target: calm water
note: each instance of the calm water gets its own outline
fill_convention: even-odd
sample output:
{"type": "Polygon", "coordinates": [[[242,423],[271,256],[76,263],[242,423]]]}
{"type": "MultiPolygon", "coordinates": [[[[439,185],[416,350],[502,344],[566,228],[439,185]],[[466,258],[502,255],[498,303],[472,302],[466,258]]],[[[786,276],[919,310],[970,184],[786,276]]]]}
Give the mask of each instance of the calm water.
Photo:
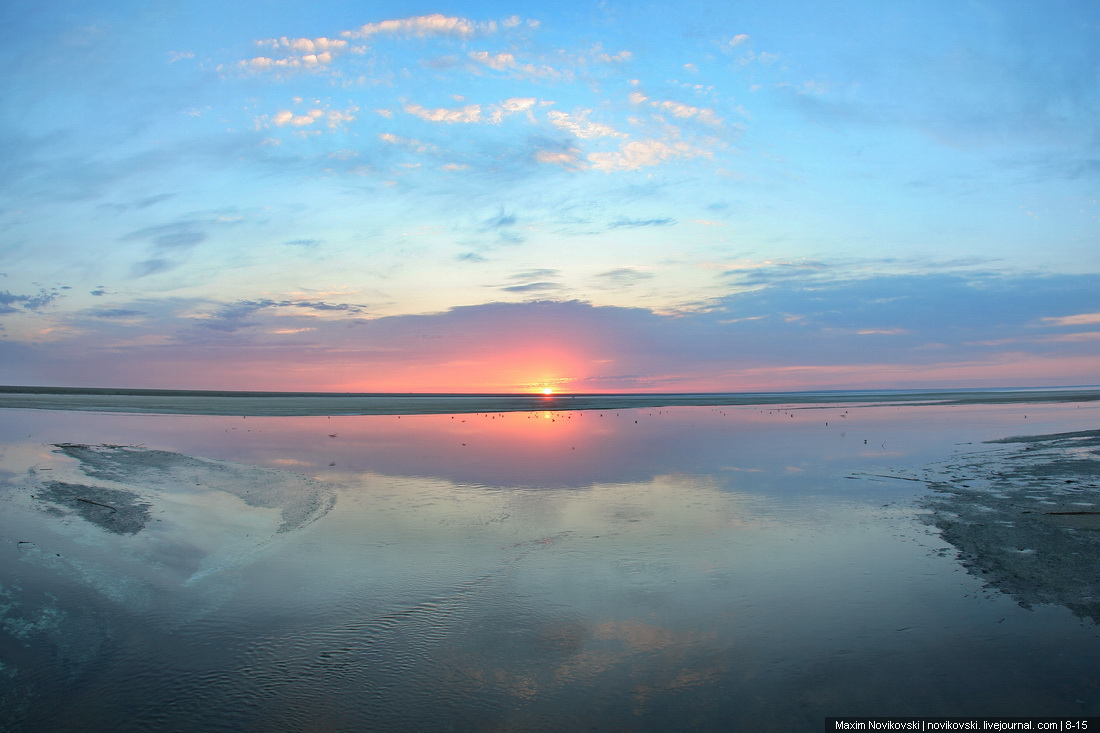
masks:
{"type": "MultiPolygon", "coordinates": [[[[103,414],[25,410],[0,410],[0,574],[0,719],[12,730],[425,730],[821,730],[826,715],[1100,715],[1100,688],[1095,681],[1099,629],[1058,607],[1021,608],[965,571],[915,507],[924,484],[881,477],[919,468],[998,437],[1097,428],[1100,406],[1070,403],[1045,405],[738,407],[418,416],[250,417],[103,414]],[[31,497],[29,476],[74,476],[75,460],[54,451],[54,442],[133,445],[274,470],[252,475],[274,492],[281,476],[309,475],[336,500],[329,512],[293,531],[271,531],[277,509],[259,508],[207,483],[225,464],[200,464],[194,489],[156,487],[145,473],[132,486],[159,491],[147,528],[133,535],[111,534],[70,511],[31,497]]],[[[85,476],[88,485],[125,485],[85,476]]]]}

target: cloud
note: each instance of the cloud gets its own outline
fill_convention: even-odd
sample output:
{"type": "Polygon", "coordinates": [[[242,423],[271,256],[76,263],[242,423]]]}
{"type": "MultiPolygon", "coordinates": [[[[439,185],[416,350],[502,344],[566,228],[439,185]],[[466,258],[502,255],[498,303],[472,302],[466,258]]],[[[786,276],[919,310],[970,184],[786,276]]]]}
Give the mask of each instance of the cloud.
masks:
{"type": "Polygon", "coordinates": [[[1100,324],[1100,313],[1083,313],[1068,316],[1052,317],[1043,318],[1042,320],[1052,326],[1068,326],[1091,325],[1100,324]]]}
{"type": "Polygon", "coordinates": [[[378,136],[382,141],[401,148],[409,152],[420,154],[437,154],[442,151],[436,146],[417,139],[403,137],[390,133],[381,133],[378,136]]]}
{"type": "Polygon", "coordinates": [[[495,70],[504,70],[516,66],[516,62],[514,54],[508,53],[501,53],[493,55],[483,51],[469,52],[469,57],[473,60],[495,70]]]}
{"type": "MultiPolygon", "coordinates": [[[[143,317],[96,317],[88,313],[57,316],[61,331],[48,348],[25,344],[24,365],[61,383],[112,384],[121,379],[135,386],[386,390],[447,389],[501,390],[532,381],[551,366],[562,384],[583,384],[591,388],[678,391],[786,388],[1078,384],[1095,381],[1095,335],[1067,334],[1057,319],[1099,312],[1100,275],[1041,275],[1009,276],[981,272],[853,277],[833,266],[831,280],[778,279],[756,289],[727,295],[704,310],[666,315],[648,309],[599,306],[572,300],[490,303],[452,308],[438,313],[371,318],[365,305],[304,298],[269,298],[218,303],[146,300],[113,308],[145,312],[143,317]],[[118,360],[119,342],[133,343],[126,360],[118,360]]],[[[514,297],[562,294],[564,289],[544,267],[515,275],[544,275],[496,291],[514,297]]],[[[624,266],[602,272],[598,279],[621,285],[640,280],[645,271],[624,266]]]]}
{"type": "Polygon", "coordinates": [[[668,112],[678,119],[696,119],[707,124],[717,126],[722,124],[723,120],[715,114],[714,110],[706,108],[696,107],[673,101],[654,101],[650,102],[651,105],[660,110],[668,112]]]}
{"type": "Polygon", "coordinates": [[[545,281],[509,286],[505,286],[500,289],[506,292],[520,293],[539,292],[547,292],[556,291],[564,289],[561,284],[545,281]]]}
{"type": "Polygon", "coordinates": [[[100,308],[86,311],[87,315],[94,318],[129,318],[147,315],[144,311],[132,309],[120,308],[100,308]]]}
{"type": "Polygon", "coordinates": [[[215,212],[208,216],[192,216],[165,224],[146,227],[131,232],[121,237],[120,241],[134,241],[147,240],[152,246],[152,256],[136,263],[131,267],[130,278],[138,279],[177,268],[183,263],[179,258],[187,251],[208,240],[210,236],[208,229],[239,225],[244,219],[229,212],[215,212]],[[169,259],[164,255],[169,252],[173,253],[176,259],[169,259]]]}
{"type": "Polygon", "coordinates": [[[537,98],[531,97],[518,97],[505,100],[490,108],[489,120],[494,123],[500,123],[504,117],[521,112],[528,112],[529,117],[533,120],[533,115],[531,115],[531,111],[538,102],[537,98]]]}
{"type": "Polygon", "coordinates": [[[525,78],[548,80],[553,80],[571,77],[571,74],[562,71],[550,65],[520,62],[513,53],[505,52],[494,54],[484,51],[477,51],[468,53],[468,57],[476,66],[470,67],[476,74],[482,66],[496,71],[509,73],[513,78],[525,78]]]}
{"type": "Polygon", "coordinates": [[[481,23],[460,17],[446,16],[438,13],[395,20],[387,20],[376,23],[368,23],[355,30],[341,32],[343,38],[360,39],[369,38],[380,35],[387,35],[425,38],[430,37],[449,37],[470,38],[480,33],[491,33],[497,29],[497,23],[493,21],[481,23]]]}
{"type": "Polygon", "coordinates": [[[164,258],[149,258],[136,263],[132,266],[130,276],[135,279],[138,279],[170,270],[177,267],[181,264],[164,258]]]}
{"type": "Polygon", "coordinates": [[[450,124],[460,123],[469,124],[485,123],[490,124],[500,124],[505,117],[522,112],[530,112],[539,101],[535,97],[515,97],[484,107],[478,104],[465,105],[459,108],[427,108],[415,103],[406,103],[403,108],[406,113],[430,122],[450,124]]]}
{"type": "MultiPolygon", "coordinates": [[[[257,46],[270,49],[273,55],[267,56],[258,56],[238,61],[233,67],[238,71],[256,73],[298,71],[320,71],[326,69],[335,59],[337,55],[347,49],[348,41],[322,37],[314,39],[281,37],[277,39],[269,39],[257,42],[257,46]]],[[[227,67],[219,67],[223,72],[227,67]]]]}
{"type": "Polygon", "coordinates": [[[132,232],[122,237],[123,240],[138,240],[147,239],[159,248],[187,248],[192,247],[206,240],[209,235],[200,229],[203,222],[195,220],[187,220],[158,226],[146,227],[132,232]]]}
{"type": "Polygon", "coordinates": [[[608,229],[623,228],[658,227],[676,224],[676,220],[672,218],[638,219],[630,219],[621,217],[609,225],[608,229]]]}
{"type": "Polygon", "coordinates": [[[592,109],[583,109],[571,114],[559,111],[551,111],[547,113],[547,118],[554,126],[566,131],[580,139],[589,139],[605,137],[614,137],[623,138],[627,137],[626,133],[620,132],[605,124],[590,121],[587,116],[592,113],[592,109]]]}
{"type": "Polygon", "coordinates": [[[556,269],[540,268],[517,273],[511,276],[512,279],[527,280],[531,280],[550,277],[556,277],[560,275],[561,271],[556,269]]]}
{"type": "Polygon", "coordinates": [[[653,278],[653,273],[644,271],[634,267],[624,267],[622,268],[617,268],[600,273],[596,277],[606,281],[609,281],[617,285],[632,285],[639,281],[653,278]]]}
{"type": "Polygon", "coordinates": [[[516,215],[508,213],[501,209],[498,214],[487,219],[481,223],[482,230],[491,230],[514,226],[517,221],[516,215]]]}
{"type": "MultiPolygon", "coordinates": [[[[240,60],[233,64],[217,66],[220,72],[234,71],[247,74],[282,74],[308,72],[329,72],[340,56],[362,56],[370,46],[358,42],[375,40],[382,37],[405,38],[452,38],[467,40],[524,24],[523,20],[514,16],[503,21],[474,21],[466,18],[443,15],[439,13],[365,24],[355,29],[340,31],[339,38],[321,37],[282,37],[260,40],[255,43],[263,54],[240,60]]],[[[528,27],[537,27],[537,22],[526,21],[528,27]]]]}
{"type": "Polygon", "coordinates": [[[21,294],[14,294],[9,291],[0,291],[0,314],[11,314],[23,311],[38,312],[58,299],[62,295],[56,290],[48,291],[44,288],[40,288],[39,292],[33,295],[21,294]]]}
{"type": "MultiPolygon", "coordinates": [[[[356,120],[356,114],[359,110],[358,106],[352,105],[343,110],[330,109],[319,100],[313,100],[309,108],[297,112],[290,109],[283,109],[270,116],[262,116],[256,119],[256,127],[264,127],[273,126],[279,128],[285,127],[318,129],[323,126],[331,130],[337,130],[356,120]]],[[[295,99],[295,103],[302,104],[302,99],[295,99]]]]}
{"type": "Polygon", "coordinates": [[[439,108],[429,109],[419,105],[410,103],[405,105],[403,109],[407,113],[427,121],[447,124],[464,123],[477,123],[481,121],[481,106],[476,104],[466,105],[460,108],[439,108]]]}
{"type": "Polygon", "coordinates": [[[592,153],[587,156],[592,168],[608,173],[619,171],[632,170],[659,165],[675,159],[701,157],[712,157],[711,153],[681,141],[673,141],[667,142],[655,139],[625,142],[618,151],[592,153]]]}
{"type": "Polygon", "coordinates": [[[588,167],[587,163],[582,159],[582,151],[576,148],[569,147],[569,148],[550,150],[546,149],[535,151],[535,159],[538,163],[556,165],[569,170],[582,170],[588,167]]]}
{"type": "Polygon", "coordinates": [[[263,320],[256,316],[266,310],[274,311],[279,309],[292,308],[328,313],[363,314],[366,306],[362,304],[336,303],[295,299],[265,299],[241,300],[221,305],[211,311],[197,313],[191,317],[192,322],[197,328],[229,333],[263,325],[263,320]]]}
{"type": "Polygon", "coordinates": [[[172,198],[177,194],[171,193],[162,193],[143,197],[127,203],[117,203],[101,204],[103,208],[110,209],[120,213],[136,209],[144,209],[172,198]]]}
{"type": "Polygon", "coordinates": [[[839,270],[844,275],[844,266],[838,263],[802,259],[793,261],[774,261],[770,260],[759,263],[747,263],[730,267],[722,276],[745,286],[767,285],[791,280],[806,283],[823,278],[836,278],[839,270]]]}

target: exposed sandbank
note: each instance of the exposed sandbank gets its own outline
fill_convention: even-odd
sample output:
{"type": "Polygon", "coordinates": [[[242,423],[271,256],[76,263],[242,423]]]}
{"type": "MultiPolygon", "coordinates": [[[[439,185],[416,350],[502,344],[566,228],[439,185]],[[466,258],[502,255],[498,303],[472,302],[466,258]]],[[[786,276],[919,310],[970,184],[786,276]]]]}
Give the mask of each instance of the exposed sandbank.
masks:
{"type": "Polygon", "coordinates": [[[928,511],[925,521],[939,529],[942,537],[957,549],[958,557],[968,571],[1017,600],[1024,607],[1040,604],[1064,605],[1077,615],[1100,623],[1100,429],[1047,435],[1011,437],[988,442],[997,448],[960,455],[928,470],[923,478],[935,493],[919,503],[928,511]]]}
{"type": "Polygon", "coordinates": [[[589,410],[698,406],[800,405],[809,408],[815,405],[907,403],[916,404],[985,404],[1090,401],[1100,400],[1100,388],[1066,388],[1039,390],[920,391],[838,391],[770,393],[517,395],[487,394],[357,394],[220,392],[16,387],[0,387],[0,408],[15,408],[137,413],[270,416],[458,414],[488,412],[589,410]]]}
{"type": "MultiPolygon", "coordinates": [[[[59,459],[50,466],[37,466],[12,481],[2,497],[8,517],[23,516],[20,551],[29,558],[39,543],[37,538],[63,544],[65,536],[79,545],[103,547],[102,568],[75,553],[72,571],[92,579],[109,597],[121,593],[116,565],[124,557],[152,568],[173,568],[157,577],[160,583],[188,583],[237,563],[278,538],[301,529],[328,513],[336,502],[333,486],[293,471],[195,457],[167,451],[131,446],[64,443],[53,446],[59,459]],[[35,523],[34,516],[53,518],[44,524],[35,523]]],[[[71,552],[44,556],[51,566],[64,565],[71,552]]]]}

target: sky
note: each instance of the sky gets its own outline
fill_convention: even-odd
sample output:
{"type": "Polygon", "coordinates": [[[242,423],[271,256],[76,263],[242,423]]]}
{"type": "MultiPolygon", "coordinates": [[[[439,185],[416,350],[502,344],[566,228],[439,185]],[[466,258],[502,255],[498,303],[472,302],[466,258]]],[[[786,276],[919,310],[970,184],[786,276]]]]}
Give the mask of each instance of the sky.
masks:
{"type": "Polygon", "coordinates": [[[1083,385],[1100,383],[1100,8],[1092,0],[869,2],[470,2],[110,1],[7,0],[0,13],[0,384],[376,392],[682,392],[1083,385]]]}

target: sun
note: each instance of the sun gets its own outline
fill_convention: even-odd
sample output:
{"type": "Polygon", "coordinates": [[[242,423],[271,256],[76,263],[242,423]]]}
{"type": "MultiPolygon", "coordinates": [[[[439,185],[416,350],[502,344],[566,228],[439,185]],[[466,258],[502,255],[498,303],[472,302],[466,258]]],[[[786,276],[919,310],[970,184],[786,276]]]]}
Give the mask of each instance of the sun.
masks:
{"type": "Polygon", "coordinates": [[[546,387],[541,390],[542,394],[545,395],[550,395],[554,394],[554,390],[550,387],[546,387]]]}

